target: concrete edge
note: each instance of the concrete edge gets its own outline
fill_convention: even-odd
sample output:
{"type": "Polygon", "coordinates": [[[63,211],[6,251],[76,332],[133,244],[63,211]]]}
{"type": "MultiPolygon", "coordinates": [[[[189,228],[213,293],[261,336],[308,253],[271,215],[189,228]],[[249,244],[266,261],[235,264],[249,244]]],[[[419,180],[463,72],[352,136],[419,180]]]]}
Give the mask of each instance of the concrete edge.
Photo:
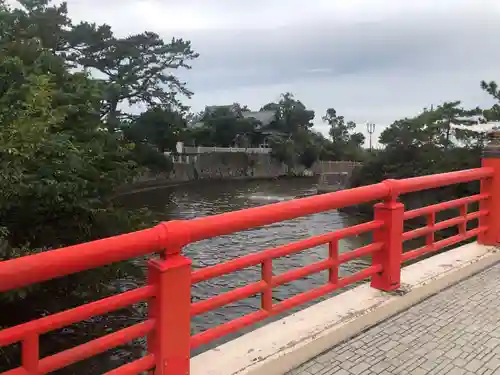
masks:
{"type": "Polygon", "coordinates": [[[359,286],[291,315],[262,327],[191,359],[191,375],[282,375],[336,345],[354,336],[442,290],[487,268],[500,261],[500,252],[498,248],[471,243],[402,268],[402,288],[396,293],[386,293],[373,289],[367,284],[359,286]]]}

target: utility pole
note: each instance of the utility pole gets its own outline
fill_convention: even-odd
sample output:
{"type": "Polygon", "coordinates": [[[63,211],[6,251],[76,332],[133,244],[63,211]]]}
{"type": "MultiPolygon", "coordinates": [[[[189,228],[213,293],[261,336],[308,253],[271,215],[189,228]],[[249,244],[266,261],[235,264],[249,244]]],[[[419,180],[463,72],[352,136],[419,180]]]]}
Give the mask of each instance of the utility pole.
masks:
{"type": "Polygon", "coordinates": [[[367,131],[369,135],[369,145],[370,153],[372,150],[372,136],[375,130],[375,124],[373,123],[367,123],[367,131]]]}

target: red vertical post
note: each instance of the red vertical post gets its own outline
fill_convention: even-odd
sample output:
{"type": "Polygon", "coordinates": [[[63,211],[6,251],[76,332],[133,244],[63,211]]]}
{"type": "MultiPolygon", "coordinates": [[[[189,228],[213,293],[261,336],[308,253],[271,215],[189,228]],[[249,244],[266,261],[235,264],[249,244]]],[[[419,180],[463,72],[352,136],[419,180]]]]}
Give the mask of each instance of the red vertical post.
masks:
{"type": "Polygon", "coordinates": [[[39,358],[39,338],[38,334],[31,334],[25,338],[22,343],[22,365],[27,374],[38,374],[39,358]]]}
{"type": "Polygon", "coordinates": [[[272,280],[273,276],[272,265],[272,259],[265,259],[261,266],[261,277],[263,281],[267,284],[266,288],[261,295],[261,308],[266,311],[271,312],[273,305],[273,299],[272,280]]]}
{"type": "Polygon", "coordinates": [[[459,208],[460,216],[464,221],[463,222],[459,224],[458,229],[459,227],[459,234],[465,236],[467,231],[467,221],[468,207],[467,203],[459,208]]]}
{"type": "Polygon", "coordinates": [[[383,227],[376,231],[373,237],[375,243],[379,242],[383,243],[383,249],[373,254],[372,261],[372,265],[382,265],[383,268],[381,272],[373,276],[371,282],[371,287],[386,291],[394,290],[400,287],[400,281],[402,250],[403,219],[404,209],[404,205],[394,199],[393,200],[379,203],[374,206],[374,220],[384,222],[383,227]]]}
{"type": "Polygon", "coordinates": [[[500,148],[498,138],[498,133],[492,141],[485,149],[482,160],[482,166],[485,167],[492,168],[495,174],[489,179],[481,181],[481,193],[491,195],[488,199],[480,202],[480,210],[488,210],[488,215],[479,218],[479,226],[487,228],[487,230],[478,236],[478,243],[485,245],[497,245],[500,241],[500,148]]]}
{"type": "Polygon", "coordinates": [[[431,233],[430,231],[426,236],[426,244],[427,246],[431,246],[434,242],[435,238],[435,232],[433,228],[434,228],[435,224],[435,212],[433,212],[428,215],[427,216],[427,228],[431,229],[431,233]]]}
{"type": "Polygon", "coordinates": [[[148,266],[149,283],[155,286],[156,293],[149,306],[149,317],[155,320],[155,327],[148,339],[148,350],[155,355],[156,365],[154,375],[161,375],[173,374],[178,375],[189,375],[190,353],[190,339],[191,275],[191,260],[181,255],[180,251],[175,253],[167,253],[165,259],[153,259],[149,261],[148,266]]]}
{"type": "Polygon", "coordinates": [[[332,264],[332,265],[329,269],[328,283],[335,285],[338,284],[339,275],[338,274],[339,270],[338,251],[338,245],[339,241],[336,239],[329,243],[329,259],[331,260],[332,264]]]}

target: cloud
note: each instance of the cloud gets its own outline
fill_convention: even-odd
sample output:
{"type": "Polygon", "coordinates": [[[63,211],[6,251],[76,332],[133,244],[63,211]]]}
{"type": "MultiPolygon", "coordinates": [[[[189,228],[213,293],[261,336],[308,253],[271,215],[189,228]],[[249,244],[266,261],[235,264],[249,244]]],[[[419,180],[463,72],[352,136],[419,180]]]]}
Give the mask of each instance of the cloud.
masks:
{"type": "Polygon", "coordinates": [[[372,121],[378,124],[378,132],[395,119],[414,114],[426,106],[448,100],[463,100],[466,106],[491,105],[491,100],[479,88],[479,80],[500,79],[497,65],[500,58],[497,37],[500,33],[500,3],[496,0],[422,0],[413,2],[397,0],[258,0],[68,0],[71,18],[111,24],[116,32],[122,35],[149,30],[155,31],[167,39],[178,36],[191,40],[194,49],[201,54],[190,71],[178,72],[196,94],[188,103],[197,111],[206,105],[239,102],[257,108],[270,101],[277,100],[281,92],[289,91],[317,112],[317,128],[326,131],[320,117],[329,106],[348,118],[359,122],[372,121]]]}

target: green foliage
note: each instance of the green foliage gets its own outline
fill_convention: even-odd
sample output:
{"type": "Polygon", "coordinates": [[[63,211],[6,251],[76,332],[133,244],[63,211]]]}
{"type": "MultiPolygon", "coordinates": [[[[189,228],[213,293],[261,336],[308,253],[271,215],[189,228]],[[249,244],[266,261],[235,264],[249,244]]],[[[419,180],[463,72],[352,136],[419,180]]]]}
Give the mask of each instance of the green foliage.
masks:
{"type": "Polygon", "coordinates": [[[165,153],[176,153],[176,144],[184,138],[186,131],[186,121],[182,113],[178,111],[170,109],[164,109],[160,107],[152,107],[138,116],[137,118],[122,128],[125,138],[134,143],[136,148],[133,151],[134,159],[141,165],[147,166],[152,171],[164,172],[172,170],[172,160],[165,153]]]}
{"type": "MultiPolygon", "coordinates": [[[[115,38],[108,26],[72,25],[68,17],[66,4],[53,5],[47,0],[22,0],[20,8],[12,9],[0,0],[0,166],[2,170],[0,177],[0,261],[12,258],[121,233],[153,224],[149,212],[142,210],[131,212],[113,204],[110,199],[118,187],[131,182],[153,165],[158,169],[168,170],[172,163],[162,152],[172,149],[186,127],[183,113],[173,109],[179,106],[176,94],[189,94],[184,84],[171,75],[171,69],[187,66],[186,61],[197,56],[190,50],[189,43],[174,39],[171,43],[165,43],[151,32],[124,39],[115,38]],[[125,128],[120,117],[120,127],[110,126],[109,114],[117,108],[111,102],[118,104],[126,100],[132,103],[141,102],[152,107],[136,119],[132,119],[125,128]],[[74,69],[83,66],[97,69],[104,66],[109,73],[109,80],[100,80],[90,75],[88,70],[74,69]],[[115,84],[121,85],[119,95],[109,96],[115,84]]],[[[45,284],[53,296],[65,297],[76,292],[83,293],[81,275],[45,284]]],[[[87,283],[101,288],[107,276],[131,270],[122,264],[120,268],[111,267],[99,275],[85,274],[93,280],[102,279],[102,283],[87,283]]],[[[26,290],[1,296],[10,300],[26,298],[26,290]]]]}
{"type": "Polygon", "coordinates": [[[331,142],[327,147],[327,151],[329,155],[329,159],[336,160],[361,160],[363,156],[362,146],[363,146],[365,139],[364,135],[359,132],[355,132],[356,126],[357,126],[355,122],[351,121],[346,122],[343,116],[338,115],[335,109],[329,108],[322,119],[330,125],[329,134],[331,138],[331,142]]]}
{"type": "Polygon", "coordinates": [[[483,113],[487,120],[492,121],[500,121],[500,91],[498,87],[498,84],[494,81],[487,82],[483,80],[480,84],[481,88],[488,93],[495,99],[499,102],[493,105],[490,109],[486,109],[483,113]]]}
{"type": "Polygon", "coordinates": [[[312,121],[315,116],[314,110],[308,110],[304,104],[300,100],[296,100],[292,93],[283,93],[278,103],[269,103],[263,106],[261,110],[271,110],[276,111],[276,120],[274,124],[275,129],[290,135],[296,134],[301,129],[310,129],[313,125],[312,121]]]}
{"type": "Polygon", "coordinates": [[[180,112],[168,109],[163,109],[159,107],[154,107],[140,114],[130,127],[130,134],[133,140],[139,142],[146,142],[156,147],[159,152],[163,153],[168,151],[175,152],[177,142],[181,140],[186,128],[186,121],[180,112]]]}
{"type": "Polygon", "coordinates": [[[445,103],[432,109],[425,109],[418,115],[412,118],[406,118],[396,121],[382,132],[378,142],[385,147],[371,158],[365,161],[364,165],[353,177],[353,186],[365,185],[390,178],[404,178],[470,168],[479,166],[481,150],[484,144],[484,136],[467,130],[456,130],[451,128],[450,123],[467,124],[467,118],[473,115],[482,114],[480,109],[465,110],[461,106],[459,101],[445,103]]]}
{"type": "Polygon", "coordinates": [[[272,157],[288,166],[290,169],[296,163],[296,159],[297,155],[296,148],[295,144],[292,139],[288,138],[288,139],[280,137],[273,137],[270,139],[271,153],[272,157]]]}
{"type": "Polygon", "coordinates": [[[147,166],[148,170],[154,173],[161,173],[170,172],[173,168],[173,164],[171,156],[168,156],[158,151],[158,149],[151,145],[147,143],[143,142],[136,142],[134,148],[130,157],[140,166],[147,166]]]}
{"type": "Polygon", "coordinates": [[[318,160],[319,156],[319,151],[315,144],[309,143],[305,145],[302,151],[299,155],[299,161],[301,165],[308,169],[312,167],[314,163],[318,160]]]}
{"type": "Polygon", "coordinates": [[[296,165],[300,164],[307,168],[311,168],[313,164],[317,161],[327,140],[319,134],[312,131],[313,121],[315,114],[313,110],[309,110],[300,100],[295,99],[291,93],[283,93],[281,97],[280,101],[276,103],[268,103],[260,109],[263,111],[276,111],[275,121],[271,123],[268,129],[278,132],[271,139],[272,156],[283,163],[288,166],[290,171],[296,165]]]}
{"type": "Polygon", "coordinates": [[[252,138],[256,129],[257,123],[251,119],[243,118],[225,108],[220,108],[212,113],[206,115],[203,119],[204,123],[209,135],[209,142],[213,145],[224,147],[231,147],[237,143],[240,137],[245,135],[252,138]]]}
{"type": "Polygon", "coordinates": [[[197,115],[190,114],[190,124],[200,124],[191,128],[184,133],[182,140],[188,145],[229,147],[233,146],[242,147],[256,147],[263,142],[266,138],[272,149],[272,156],[288,166],[290,171],[299,164],[309,168],[318,160],[361,160],[365,155],[362,146],[364,142],[364,135],[355,131],[356,124],[352,122],[345,123],[343,117],[337,116],[335,111],[331,108],[324,119],[330,123],[332,140],[328,139],[312,130],[315,113],[307,107],[290,93],[283,93],[278,102],[268,103],[259,110],[275,112],[274,119],[264,124],[255,119],[245,118],[242,112],[251,110],[247,106],[236,103],[229,106],[212,107],[197,115]]]}
{"type": "MultiPolygon", "coordinates": [[[[484,145],[484,135],[466,130],[456,130],[451,127],[450,123],[467,125],[473,122],[468,120],[469,116],[481,114],[481,110],[477,108],[467,110],[461,107],[459,101],[443,103],[439,106],[424,109],[420,114],[412,118],[405,118],[396,121],[382,132],[378,142],[385,147],[365,159],[362,167],[354,172],[351,181],[352,187],[376,183],[386,179],[400,179],[479,167],[481,151],[484,145]]],[[[451,187],[407,195],[401,197],[402,202],[410,209],[432,204],[477,193],[478,189],[477,183],[449,186],[451,187]]],[[[357,208],[362,212],[371,213],[371,206],[363,205],[357,208]]],[[[438,215],[440,220],[448,219],[452,213],[446,211],[438,215]]]]}
{"type": "Polygon", "coordinates": [[[111,128],[117,128],[126,113],[119,109],[119,105],[125,102],[130,105],[143,104],[152,107],[159,107],[170,110],[175,107],[180,107],[184,109],[178,98],[179,94],[189,97],[193,94],[188,90],[185,83],[181,81],[173,74],[173,70],[180,68],[190,69],[189,61],[197,58],[198,54],[193,51],[189,41],[174,38],[168,43],[162,40],[157,33],[146,32],[121,38],[115,36],[109,26],[92,24],[83,22],[73,28],[68,39],[70,47],[69,59],[87,69],[97,70],[103,77],[102,81],[104,89],[104,102],[102,108],[102,113],[111,128]]]}

